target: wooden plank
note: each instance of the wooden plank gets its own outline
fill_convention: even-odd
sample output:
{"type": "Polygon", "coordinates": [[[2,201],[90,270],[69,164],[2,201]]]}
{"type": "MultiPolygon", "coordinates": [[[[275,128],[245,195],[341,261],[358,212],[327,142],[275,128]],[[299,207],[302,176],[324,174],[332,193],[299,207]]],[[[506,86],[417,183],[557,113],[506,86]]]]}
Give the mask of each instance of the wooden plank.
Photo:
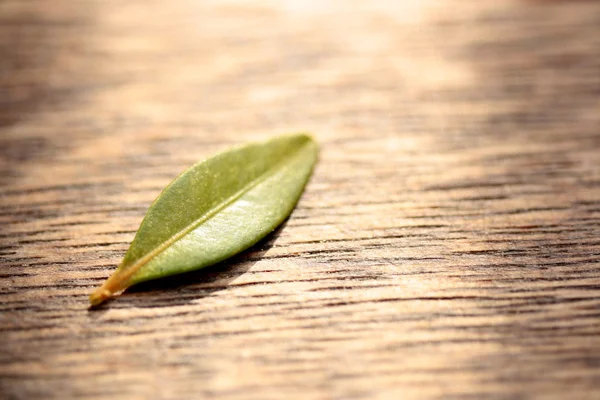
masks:
{"type": "Polygon", "coordinates": [[[596,2],[358,2],[196,2],[10,0],[0,3],[0,311],[0,397],[8,399],[200,399],[349,399],[592,398],[600,396],[600,52],[600,5],[596,2]],[[87,309],[87,296],[117,266],[150,203],[170,180],[191,164],[231,145],[293,131],[312,131],[322,146],[320,162],[302,200],[285,226],[249,252],[209,270],[142,286],[94,312],[87,309]]]}

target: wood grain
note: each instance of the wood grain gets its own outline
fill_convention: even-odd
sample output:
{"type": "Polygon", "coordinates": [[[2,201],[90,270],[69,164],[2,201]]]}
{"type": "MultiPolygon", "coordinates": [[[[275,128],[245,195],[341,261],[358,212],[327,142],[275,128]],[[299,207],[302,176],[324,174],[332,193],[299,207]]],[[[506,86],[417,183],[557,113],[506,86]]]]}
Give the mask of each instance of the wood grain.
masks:
{"type": "Polygon", "coordinates": [[[0,4],[0,397],[8,399],[478,399],[593,399],[600,394],[600,2],[505,2],[423,1],[391,2],[216,1],[6,0],[0,4]],[[87,310],[87,295],[110,274],[124,254],[149,204],[166,184],[189,165],[231,145],[293,131],[312,131],[321,144],[320,162],[299,205],[284,227],[247,253],[209,270],[151,284],[129,291],[100,310],[87,310]]]}

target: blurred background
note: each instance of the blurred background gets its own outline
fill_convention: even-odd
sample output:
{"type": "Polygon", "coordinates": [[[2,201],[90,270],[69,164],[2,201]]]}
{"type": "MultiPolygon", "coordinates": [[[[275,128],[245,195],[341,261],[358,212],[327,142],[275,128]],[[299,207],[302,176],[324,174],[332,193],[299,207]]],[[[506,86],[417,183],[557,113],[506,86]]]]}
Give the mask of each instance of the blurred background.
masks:
{"type": "Polygon", "coordinates": [[[168,140],[179,136],[193,147],[199,132],[212,138],[306,130],[317,132],[324,137],[353,136],[407,136],[407,132],[428,135],[444,135],[446,139],[466,146],[487,136],[511,139],[569,133],[568,127],[577,120],[577,130],[594,133],[598,125],[599,56],[598,5],[592,1],[510,1],[498,3],[459,1],[246,1],[238,0],[216,1],[19,1],[3,0],[0,4],[0,118],[2,143],[2,176],[6,179],[24,158],[36,158],[76,146],[73,141],[95,141],[109,134],[137,155],[136,136],[149,134],[168,140]],[[52,120],[54,132],[50,135],[43,129],[52,120]],[[9,139],[18,135],[19,145],[9,139]]]}

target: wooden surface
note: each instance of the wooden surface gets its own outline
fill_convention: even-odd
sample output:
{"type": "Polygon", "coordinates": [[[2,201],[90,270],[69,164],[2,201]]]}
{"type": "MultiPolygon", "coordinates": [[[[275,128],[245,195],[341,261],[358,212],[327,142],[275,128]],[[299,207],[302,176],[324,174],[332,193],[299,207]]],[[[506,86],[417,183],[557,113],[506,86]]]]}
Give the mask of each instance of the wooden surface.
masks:
{"type": "Polygon", "coordinates": [[[599,399],[600,395],[600,2],[391,1],[271,1],[260,3],[240,1],[6,0],[0,4],[0,398],[13,399],[599,399]],[[117,266],[152,200],[166,184],[189,165],[231,145],[296,131],[312,131],[321,144],[320,162],[299,205],[285,226],[255,248],[214,269],[141,287],[92,312],[86,296],[117,266]]]}

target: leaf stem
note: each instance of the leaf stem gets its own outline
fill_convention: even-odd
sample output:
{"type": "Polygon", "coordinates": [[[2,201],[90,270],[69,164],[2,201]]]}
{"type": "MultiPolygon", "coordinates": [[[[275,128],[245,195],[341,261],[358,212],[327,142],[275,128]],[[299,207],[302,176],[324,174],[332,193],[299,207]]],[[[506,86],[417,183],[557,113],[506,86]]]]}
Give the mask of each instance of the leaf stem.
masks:
{"type": "Polygon", "coordinates": [[[105,301],[111,297],[116,293],[123,290],[128,286],[127,279],[123,279],[122,272],[123,271],[117,270],[103,283],[103,285],[94,291],[89,297],[92,307],[97,306],[101,304],[105,301]]]}

